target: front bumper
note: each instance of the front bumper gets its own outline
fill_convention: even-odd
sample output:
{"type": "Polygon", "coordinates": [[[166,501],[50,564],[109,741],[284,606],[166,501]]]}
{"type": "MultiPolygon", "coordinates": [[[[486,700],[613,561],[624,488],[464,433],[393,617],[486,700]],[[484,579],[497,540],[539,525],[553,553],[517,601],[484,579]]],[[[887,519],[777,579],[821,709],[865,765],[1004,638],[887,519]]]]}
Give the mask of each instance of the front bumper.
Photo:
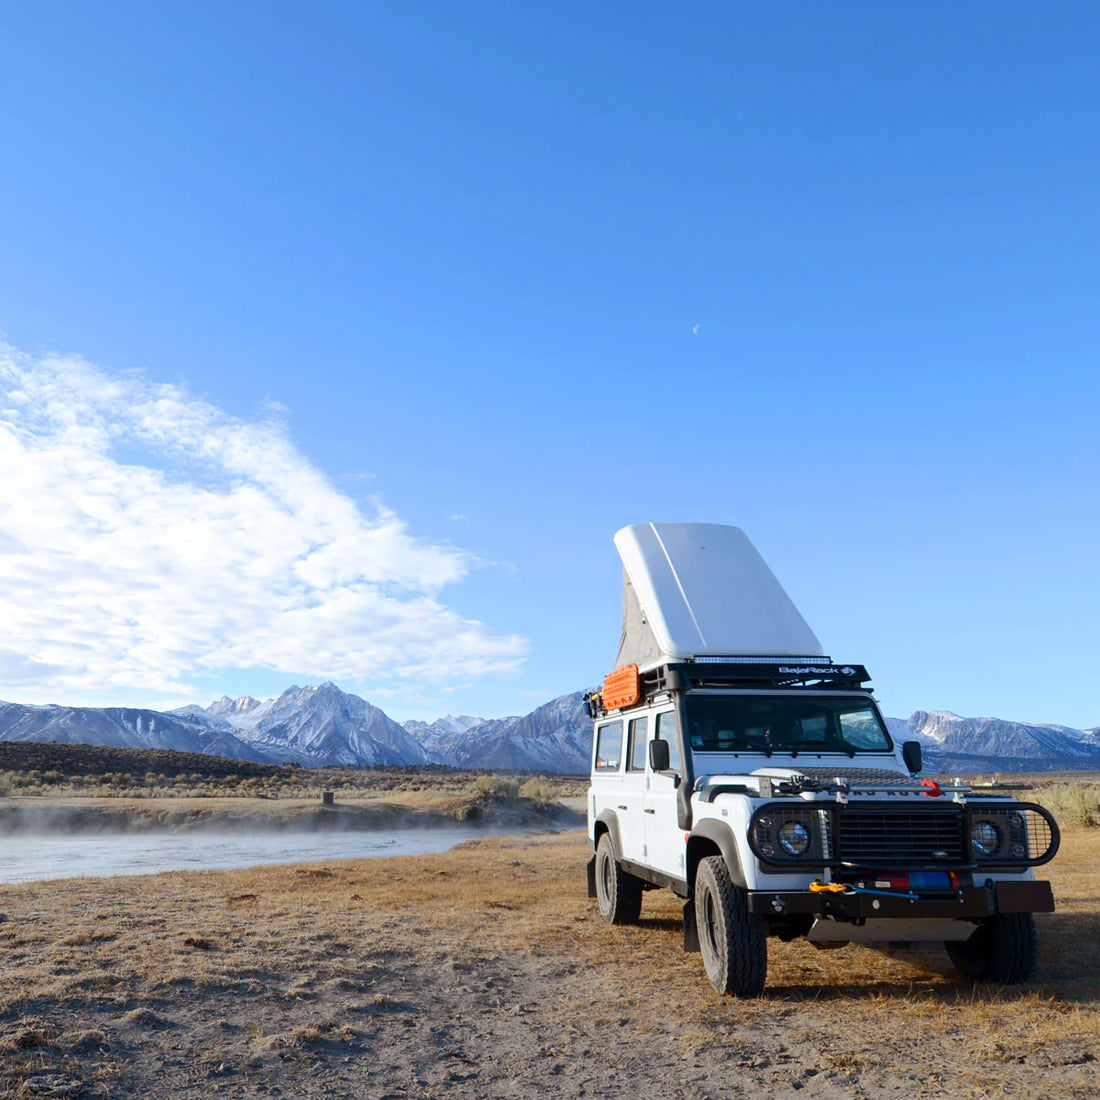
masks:
{"type": "Polygon", "coordinates": [[[816,893],[808,891],[751,891],[748,895],[749,912],[770,918],[804,915],[830,918],[834,920],[861,922],[868,919],[953,919],[974,921],[988,918],[998,913],[1053,912],[1055,908],[1051,884],[1047,881],[1002,881],[991,885],[923,894],[918,898],[890,897],[887,892],[867,893],[816,893]]]}

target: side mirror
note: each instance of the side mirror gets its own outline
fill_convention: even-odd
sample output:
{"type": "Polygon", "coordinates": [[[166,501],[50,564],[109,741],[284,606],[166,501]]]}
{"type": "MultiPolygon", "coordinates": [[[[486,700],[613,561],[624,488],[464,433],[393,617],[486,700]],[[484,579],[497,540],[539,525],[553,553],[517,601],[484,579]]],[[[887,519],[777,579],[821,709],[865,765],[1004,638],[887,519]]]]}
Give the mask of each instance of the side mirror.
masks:
{"type": "Polygon", "coordinates": [[[908,741],[903,743],[902,748],[902,756],[908,770],[913,774],[919,773],[922,769],[922,747],[920,742],[916,741],[908,741]]]}
{"type": "Polygon", "coordinates": [[[650,769],[654,772],[663,772],[669,769],[670,763],[669,745],[667,741],[659,739],[654,739],[649,744],[648,752],[650,769]]]}

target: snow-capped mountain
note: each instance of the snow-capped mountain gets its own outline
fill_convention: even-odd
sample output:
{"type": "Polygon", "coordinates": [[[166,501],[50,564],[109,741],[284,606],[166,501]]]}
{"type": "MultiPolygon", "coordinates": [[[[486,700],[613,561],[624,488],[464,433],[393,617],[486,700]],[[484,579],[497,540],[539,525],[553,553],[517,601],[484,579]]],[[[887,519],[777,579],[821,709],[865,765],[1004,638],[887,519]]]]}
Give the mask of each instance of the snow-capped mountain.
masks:
{"type": "Polygon", "coordinates": [[[248,744],[226,728],[210,726],[189,716],[135,708],[82,708],[52,705],[38,706],[0,702],[0,739],[10,741],[26,741],[93,744],[119,747],[165,749],[214,755],[262,763],[276,762],[273,757],[248,744]]]}
{"type": "Polygon", "coordinates": [[[247,718],[257,710],[265,705],[251,696],[243,696],[231,700],[227,695],[222,698],[209,706],[204,712],[208,715],[224,718],[229,724],[245,726],[252,724],[247,718]]]}
{"type": "Polygon", "coordinates": [[[224,697],[207,708],[187,707],[185,712],[192,721],[203,721],[202,714],[213,728],[232,729],[237,737],[269,758],[309,765],[422,765],[438,761],[399,724],[361,697],[343,692],[329,681],[317,687],[290,687],[277,698],[259,702],[247,696],[234,701],[224,697]]]}
{"type": "Polygon", "coordinates": [[[553,699],[525,716],[489,720],[468,729],[450,740],[445,762],[458,767],[586,774],[589,770],[592,738],[592,723],[583,708],[583,691],[553,699]]]}
{"type": "MultiPolygon", "coordinates": [[[[81,708],[0,703],[0,739],[173,749],[265,763],[295,762],[305,765],[396,766],[438,764],[475,769],[506,769],[584,774],[588,772],[593,728],[584,711],[581,692],[559,697],[522,716],[486,720],[450,715],[431,723],[410,721],[401,725],[364,699],[329,684],[289,688],[278,697],[262,701],[246,696],[236,699],[224,697],[205,707],[192,705],[167,713],[135,708],[81,708]]],[[[1100,767],[1100,728],[1082,730],[985,718],[964,718],[945,711],[918,711],[907,719],[885,719],[896,741],[919,740],[925,747],[926,771],[1031,771],[1100,767]]]]}
{"type": "Polygon", "coordinates": [[[924,748],[929,767],[994,770],[1047,770],[1079,768],[1100,768],[1100,741],[1095,730],[1079,730],[1051,724],[1028,724],[993,718],[964,718],[947,711],[917,711],[907,719],[887,718],[887,724],[896,740],[920,740],[924,748]]]}
{"type": "Polygon", "coordinates": [[[467,736],[471,730],[485,723],[487,719],[475,717],[447,715],[430,723],[416,720],[409,720],[402,723],[407,732],[413,737],[427,750],[443,762],[448,762],[457,757],[458,753],[468,740],[467,736]]]}

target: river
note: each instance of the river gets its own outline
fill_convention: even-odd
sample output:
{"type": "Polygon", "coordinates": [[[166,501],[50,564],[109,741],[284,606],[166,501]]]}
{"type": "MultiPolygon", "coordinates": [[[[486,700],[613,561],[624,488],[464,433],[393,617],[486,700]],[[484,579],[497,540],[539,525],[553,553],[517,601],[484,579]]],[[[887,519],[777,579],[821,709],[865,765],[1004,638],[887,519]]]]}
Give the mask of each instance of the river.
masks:
{"type": "Polygon", "coordinates": [[[81,876],[104,877],[186,870],[223,870],[268,865],[442,852],[464,841],[489,835],[490,830],[469,825],[380,832],[246,833],[183,832],[152,832],[132,834],[101,834],[27,835],[0,837],[0,883],[16,883],[81,876]]]}

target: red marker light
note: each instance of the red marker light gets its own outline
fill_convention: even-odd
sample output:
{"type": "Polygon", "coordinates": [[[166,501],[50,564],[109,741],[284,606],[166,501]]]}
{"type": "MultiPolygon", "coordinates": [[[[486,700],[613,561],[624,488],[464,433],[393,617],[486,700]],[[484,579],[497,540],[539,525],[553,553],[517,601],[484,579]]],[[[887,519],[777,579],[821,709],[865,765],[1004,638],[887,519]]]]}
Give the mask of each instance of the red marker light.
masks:
{"type": "Polygon", "coordinates": [[[942,793],[938,783],[931,780],[924,780],[920,783],[926,795],[932,797],[939,797],[942,793]]]}

